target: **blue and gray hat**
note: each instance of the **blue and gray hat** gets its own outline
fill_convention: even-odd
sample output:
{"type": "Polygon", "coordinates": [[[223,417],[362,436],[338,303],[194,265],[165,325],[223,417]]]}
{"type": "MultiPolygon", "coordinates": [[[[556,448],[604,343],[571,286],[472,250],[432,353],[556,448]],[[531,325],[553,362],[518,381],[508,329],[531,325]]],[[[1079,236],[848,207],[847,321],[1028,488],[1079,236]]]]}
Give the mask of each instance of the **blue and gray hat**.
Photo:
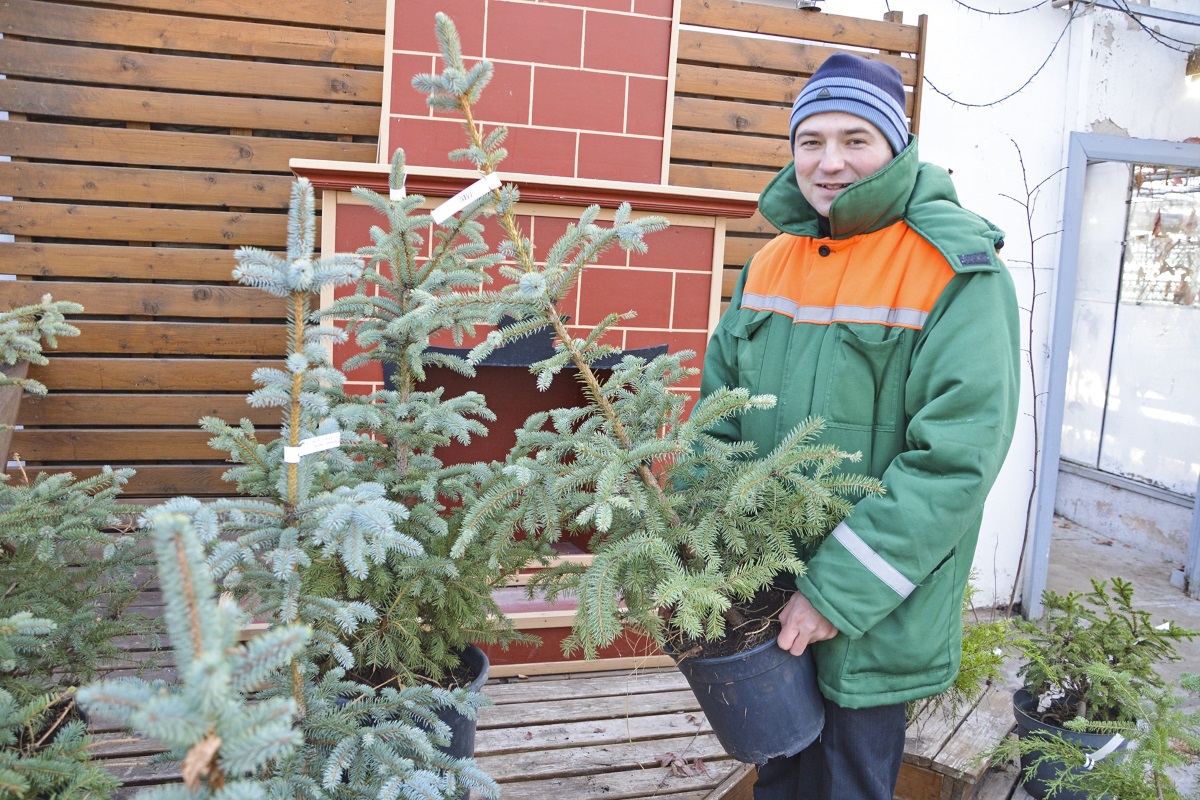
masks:
{"type": "Polygon", "coordinates": [[[790,121],[790,145],[794,149],[795,130],[804,119],[820,113],[840,111],[860,117],[872,123],[883,133],[896,155],[907,146],[910,134],[905,114],[905,94],[901,74],[893,66],[846,53],[836,53],[823,62],[814,73],[795,100],[790,121]]]}

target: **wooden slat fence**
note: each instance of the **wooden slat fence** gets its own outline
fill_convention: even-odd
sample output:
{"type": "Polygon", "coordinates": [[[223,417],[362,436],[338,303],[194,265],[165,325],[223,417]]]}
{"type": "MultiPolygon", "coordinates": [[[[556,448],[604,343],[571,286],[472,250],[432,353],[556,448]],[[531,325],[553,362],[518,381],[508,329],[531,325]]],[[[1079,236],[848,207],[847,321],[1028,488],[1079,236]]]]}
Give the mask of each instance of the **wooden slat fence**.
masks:
{"type": "Polygon", "coordinates": [[[250,408],[244,400],[254,368],[278,365],[284,349],[281,302],[232,283],[233,249],[245,245],[279,250],[285,243],[291,157],[375,162],[383,83],[385,1],[381,0],[292,0],[286,3],[238,0],[0,0],[0,108],[10,115],[0,126],[0,185],[0,230],[16,240],[0,243],[0,271],[18,279],[0,283],[0,308],[20,306],[48,294],[85,305],[79,338],[61,340],[49,366],[29,370],[53,392],[47,398],[23,400],[11,449],[36,468],[89,474],[106,463],[137,468],[130,496],[230,493],[219,475],[226,469],[195,424],[206,413],[233,421],[246,416],[269,430],[278,417],[250,408]]]}
{"type": "MultiPolygon", "coordinates": [[[[917,25],[904,25],[897,11],[881,22],[737,0],[682,0],[671,138],[669,184],[759,193],[774,174],[789,161],[788,132],[791,104],[815,69],[836,51],[853,52],[890,63],[900,71],[908,91],[908,110],[913,131],[917,130],[920,111],[925,44],[926,18],[922,14],[917,25]]],[[[757,213],[747,220],[729,220],[722,296],[728,300],[741,265],[777,231],[757,213]]]]}

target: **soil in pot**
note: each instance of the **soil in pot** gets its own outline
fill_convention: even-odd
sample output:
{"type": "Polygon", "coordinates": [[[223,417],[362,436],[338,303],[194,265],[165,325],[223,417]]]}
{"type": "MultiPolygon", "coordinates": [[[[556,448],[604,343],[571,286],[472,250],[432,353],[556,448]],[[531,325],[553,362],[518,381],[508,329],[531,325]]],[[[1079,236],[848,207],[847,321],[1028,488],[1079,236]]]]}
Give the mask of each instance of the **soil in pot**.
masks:
{"type": "MultiPolygon", "coordinates": [[[[1023,688],[1014,692],[1013,703],[1019,738],[1023,739],[1032,736],[1053,736],[1077,743],[1086,753],[1093,753],[1104,747],[1113,738],[1111,734],[1083,733],[1064,728],[1054,723],[1062,716],[1051,707],[1049,715],[1038,713],[1038,700],[1023,688]]],[[[1047,797],[1047,784],[1068,767],[1060,762],[1044,761],[1036,767],[1035,773],[1021,784],[1029,795],[1040,800],[1047,797]]],[[[1088,795],[1084,792],[1062,789],[1053,796],[1053,800],[1088,800],[1088,795]]],[[[1022,776],[1038,757],[1037,753],[1021,755],[1022,776]]],[[[1084,767],[1075,767],[1074,772],[1082,772],[1084,767]]],[[[1127,743],[1122,742],[1119,750],[1124,749],[1127,743]]]]}
{"type": "Polygon", "coordinates": [[[720,742],[730,756],[745,763],[763,764],[772,757],[793,755],[814,742],[824,725],[824,702],[817,686],[815,666],[810,651],[796,657],[777,646],[778,614],[790,593],[782,590],[766,594],[743,612],[751,621],[743,630],[716,642],[694,643],[688,649],[677,654],[668,648],[686,678],[720,742]]]}

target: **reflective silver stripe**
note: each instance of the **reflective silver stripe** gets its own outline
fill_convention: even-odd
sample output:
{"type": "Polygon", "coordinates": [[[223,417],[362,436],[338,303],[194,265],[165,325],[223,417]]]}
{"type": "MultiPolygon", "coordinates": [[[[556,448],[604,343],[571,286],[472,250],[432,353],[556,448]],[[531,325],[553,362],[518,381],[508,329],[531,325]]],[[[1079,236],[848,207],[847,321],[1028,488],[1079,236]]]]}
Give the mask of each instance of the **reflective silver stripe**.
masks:
{"type": "Polygon", "coordinates": [[[756,310],[769,310],[789,316],[797,323],[827,324],[836,320],[861,323],[870,323],[921,328],[928,317],[928,313],[914,309],[882,307],[867,307],[852,305],[839,305],[834,307],[816,306],[800,306],[790,299],[777,296],[767,296],[747,293],[743,295],[741,307],[756,310]]]}
{"type": "Polygon", "coordinates": [[[915,589],[916,585],[910,581],[875,551],[850,528],[846,523],[842,522],[833,530],[833,536],[870,571],[884,583],[903,598],[907,598],[915,589]]]}

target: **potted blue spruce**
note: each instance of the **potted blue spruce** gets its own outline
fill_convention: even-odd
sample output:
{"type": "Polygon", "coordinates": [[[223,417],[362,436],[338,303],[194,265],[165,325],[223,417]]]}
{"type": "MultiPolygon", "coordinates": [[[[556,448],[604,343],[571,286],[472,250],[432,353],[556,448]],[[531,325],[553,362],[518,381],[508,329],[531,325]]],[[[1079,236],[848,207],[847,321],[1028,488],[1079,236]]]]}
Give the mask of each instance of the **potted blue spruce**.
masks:
{"type": "MultiPolygon", "coordinates": [[[[612,313],[585,336],[571,333],[559,306],[586,267],[610,246],[645,252],[645,236],[666,226],[661,217],[634,218],[627,204],[614,209],[611,222],[601,223],[600,208],[591,207],[538,257],[516,218],[519,189],[506,183],[482,199],[505,233],[499,274],[510,282],[499,292],[511,305],[512,322],[502,325],[471,351],[470,360],[480,361],[496,348],[532,335],[551,335],[554,353],[530,367],[542,389],[556,380],[579,381],[586,399],[583,405],[534,414],[526,421],[496,478],[467,508],[461,522],[460,549],[503,533],[553,542],[567,536],[587,539],[591,565],[563,564],[540,572],[530,587],[551,597],[570,593],[578,600],[575,622],[565,647],[591,656],[627,630],[645,635],[674,655],[694,688],[724,747],[737,758],[756,763],[783,752],[795,752],[815,738],[821,727],[821,705],[809,659],[792,657],[774,645],[776,617],[788,594],[778,584],[804,570],[803,551],[837,525],[860,495],[883,491],[877,480],[840,470],[854,455],[814,442],[823,422],[815,418],[798,427],[771,453],[753,453],[751,446],[722,443],[708,433],[722,419],[772,405],[775,399],[738,389],[713,393],[688,412],[680,384],[696,372],[686,351],[646,358],[622,353],[605,343],[605,333],[625,317],[612,313]],[[722,703],[706,682],[726,683],[725,669],[762,682],[744,693],[726,686],[722,703]],[[804,706],[799,711],[785,706],[795,698],[804,706]]],[[[483,176],[494,175],[505,155],[503,127],[482,132],[471,112],[492,72],[488,61],[466,66],[452,21],[439,13],[436,22],[443,72],[413,79],[434,109],[459,113],[468,141],[454,155],[470,161],[483,176]]]]}
{"type": "MultiPolygon", "coordinates": [[[[214,448],[227,452],[232,466],[224,476],[237,488],[237,496],[202,503],[192,498],[176,498],[160,506],[163,513],[183,516],[186,522],[171,529],[193,531],[215,589],[232,594],[259,628],[308,631],[302,645],[290,647],[283,667],[263,672],[261,681],[234,687],[261,697],[287,699],[296,748],[273,758],[256,774],[269,784],[272,797],[401,797],[462,798],[472,791],[495,798],[499,789],[469,756],[452,754],[453,731],[441,717],[451,713],[471,719],[487,698],[464,688],[441,688],[423,680],[431,660],[450,658],[429,643],[458,640],[462,634],[420,614],[434,581],[442,597],[456,567],[441,556],[453,531],[437,516],[436,495],[454,485],[435,483],[424,505],[396,495],[395,471],[363,458],[388,457],[388,453],[363,453],[373,437],[361,421],[364,414],[403,414],[393,405],[368,406],[350,403],[340,391],[345,375],[330,363],[330,344],[346,339],[343,329],[317,320],[311,305],[322,287],[356,284],[365,270],[358,256],[316,257],[314,199],[311,184],[301,179],[293,187],[285,255],[245,247],[237,252],[236,279],[280,299],[286,309],[287,351],[282,368],[255,371],[258,388],[246,398],[251,405],[280,410],[280,429],[260,432],[245,418],[237,426],[212,417],[200,420],[214,448]],[[392,594],[390,608],[362,588],[376,574],[401,577],[415,589],[392,594]],[[360,644],[386,623],[387,652],[377,656],[360,644]],[[373,656],[393,668],[385,681],[369,671],[373,656]]],[[[182,730],[172,740],[177,755],[209,765],[219,777],[240,757],[226,737],[188,739],[182,730]]],[[[431,410],[422,420],[452,420],[470,415],[457,407],[431,410]]],[[[96,701],[97,710],[112,711],[112,702],[96,701]]],[[[146,731],[136,715],[129,722],[146,731]]],[[[463,621],[474,619],[457,607],[463,621]]]]}

